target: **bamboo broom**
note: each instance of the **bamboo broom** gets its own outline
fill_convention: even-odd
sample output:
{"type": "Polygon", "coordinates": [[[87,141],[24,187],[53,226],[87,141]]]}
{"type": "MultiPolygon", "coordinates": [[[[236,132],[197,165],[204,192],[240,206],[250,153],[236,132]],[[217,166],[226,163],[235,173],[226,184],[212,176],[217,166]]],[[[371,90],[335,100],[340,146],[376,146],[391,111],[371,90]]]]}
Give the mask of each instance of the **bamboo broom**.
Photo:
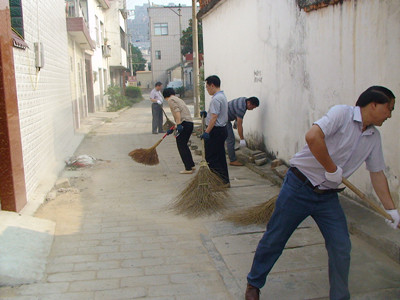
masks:
{"type": "MultiPolygon", "coordinates": [[[[238,225],[246,225],[257,224],[261,225],[263,224],[267,224],[271,217],[273,212],[278,194],[265,202],[255,206],[247,209],[243,211],[237,211],[223,217],[223,220],[232,222],[238,225]]],[[[360,198],[369,204],[370,207],[378,213],[387,219],[393,221],[390,215],[382,208],[371,200],[355,186],[345,178],[343,176],[342,182],[360,198]]],[[[400,223],[397,227],[400,228],[400,223]]]]}
{"type": "Polygon", "coordinates": [[[265,202],[264,202],[255,206],[245,209],[246,210],[235,211],[227,215],[222,218],[224,221],[228,221],[238,225],[244,226],[256,224],[257,225],[263,225],[267,224],[273,213],[278,195],[276,195],[265,202]]]}
{"type": "MultiPolygon", "coordinates": [[[[380,214],[387,219],[393,221],[392,217],[382,208],[371,200],[369,198],[350,182],[345,178],[343,176],[342,181],[343,183],[359,197],[363,200],[369,204],[369,206],[373,208],[376,212],[380,214]]],[[[400,224],[399,223],[398,228],[400,228],[400,224]]]]}
{"type": "MultiPolygon", "coordinates": [[[[156,143],[151,147],[147,149],[145,149],[141,148],[132,150],[128,155],[135,161],[146,165],[155,165],[159,164],[159,160],[156,148],[163,140],[167,135],[167,133],[165,133],[163,137],[156,143]]],[[[173,125],[170,129],[174,129],[173,125]]]]}
{"type": "Polygon", "coordinates": [[[166,120],[162,127],[163,127],[163,130],[166,131],[170,128],[176,125],[175,124],[175,123],[169,119],[163,108],[161,107],[162,110],[166,118],[166,120]]]}
{"type": "MultiPolygon", "coordinates": [[[[182,214],[188,217],[198,217],[207,215],[211,215],[220,211],[226,209],[226,203],[229,198],[228,192],[222,180],[218,175],[211,171],[205,158],[205,151],[204,140],[202,140],[202,159],[199,165],[199,169],[195,176],[190,181],[188,185],[174,200],[170,205],[169,209],[174,211],[178,214],[182,214]]],[[[202,118],[202,127],[204,133],[204,118],[202,118]]]]}

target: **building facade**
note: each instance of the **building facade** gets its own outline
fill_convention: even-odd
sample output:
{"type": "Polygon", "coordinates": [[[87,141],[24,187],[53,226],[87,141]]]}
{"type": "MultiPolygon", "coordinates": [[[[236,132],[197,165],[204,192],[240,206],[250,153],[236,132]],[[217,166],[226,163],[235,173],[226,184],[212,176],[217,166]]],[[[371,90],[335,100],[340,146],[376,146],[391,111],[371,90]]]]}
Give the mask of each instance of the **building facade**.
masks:
{"type": "Polygon", "coordinates": [[[180,39],[182,31],[186,29],[189,25],[189,21],[192,17],[192,8],[184,6],[176,6],[160,7],[154,6],[148,8],[149,16],[151,55],[151,70],[153,74],[153,81],[154,83],[159,81],[166,85],[169,81],[179,79],[183,80],[183,58],[181,51],[180,39]],[[181,73],[178,78],[169,78],[168,72],[176,68],[176,65],[180,65],[181,73]]]}
{"type": "Polygon", "coordinates": [[[29,1],[25,0],[0,0],[1,25],[0,36],[1,69],[7,69],[8,75],[0,78],[2,97],[0,108],[1,143],[0,151],[3,159],[0,176],[0,189],[1,209],[15,211],[33,212],[45,200],[45,195],[53,186],[60,172],[65,167],[65,160],[74,153],[84,136],[79,130],[81,122],[91,112],[105,109],[108,100],[103,95],[109,83],[113,81],[122,87],[123,80],[119,69],[126,69],[125,34],[125,0],[70,0],[66,1],[50,0],[29,1]],[[116,53],[110,53],[113,45],[116,53]],[[110,62],[111,55],[117,56],[110,62]],[[110,35],[107,44],[105,38],[110,35]]]}

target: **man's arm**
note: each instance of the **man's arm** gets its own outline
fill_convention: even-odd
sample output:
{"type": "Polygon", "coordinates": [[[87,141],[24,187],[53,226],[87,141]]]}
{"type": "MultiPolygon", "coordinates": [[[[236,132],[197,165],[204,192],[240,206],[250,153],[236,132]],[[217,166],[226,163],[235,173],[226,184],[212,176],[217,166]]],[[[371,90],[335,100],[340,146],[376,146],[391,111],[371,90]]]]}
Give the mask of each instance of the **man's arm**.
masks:
{"type": "Polygon", "coordinates": [[[330,156],[325,142],[325,135],[321,129],[318,125],[314,124],[311,128],[306,134],[306,141],[308,145],[311,152],[317,160],[324,168],[328,173],[334,173],[337,169],[337,167],[330,156]]]}
{"type": "Polygon", "coordinates": [[[205,131],[205,132],[209,134],[215,125],[216,121],[217,121],[218,115],[213,113],[212,112],[211,117],[209,123],[205,131]]]}
{"type": "Polygon", "coordinates": [[[243,131],[243,119],[238,117],[237,120],[237,128],[240,139],[240,140],[244,140],[243,131]]]}
{"type": "Polygon", "coordinates": [[[382,204],[386,210],[391,210],[396,209],[393,201],[391,196],[388,184],[387,179],[383,171],[379,171],[381,172],[370,172],[370,176],[372,185],[374,189],[382,204]]]}

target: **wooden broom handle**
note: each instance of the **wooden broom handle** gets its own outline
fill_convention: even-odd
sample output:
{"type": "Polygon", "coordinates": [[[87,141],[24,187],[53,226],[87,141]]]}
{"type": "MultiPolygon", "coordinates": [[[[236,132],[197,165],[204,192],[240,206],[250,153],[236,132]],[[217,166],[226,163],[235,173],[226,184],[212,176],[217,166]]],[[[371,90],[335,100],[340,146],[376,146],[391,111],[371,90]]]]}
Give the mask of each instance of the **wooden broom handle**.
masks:
{"type": "MultiPolygon", "coordinates": [[[[205,144],[204,139],[200,139],[202,140],[202,160],[205,161],[205,144]]],[[[202,126],[201,128],[203,134],[205,131],[205,117],[202,117],[202,126]]]]}
{"type": "MultiPolygon", "coordinates": [[[[392,217],[381,207],[371,200],[363,193],[356,187],[345,178],[343,176],[342,180],[343,184],[344,184],[358,196],[363,200],[367,202],[373,209],[387,219],[393,221],[392,217]]],[[[398,226],[400,229],[400,224],[398,226]]]]}
{"type": "Polygon", "coordinates": [[[160,106],[167,120],[169,120],[169,119],[162,106],[160,106]]]}

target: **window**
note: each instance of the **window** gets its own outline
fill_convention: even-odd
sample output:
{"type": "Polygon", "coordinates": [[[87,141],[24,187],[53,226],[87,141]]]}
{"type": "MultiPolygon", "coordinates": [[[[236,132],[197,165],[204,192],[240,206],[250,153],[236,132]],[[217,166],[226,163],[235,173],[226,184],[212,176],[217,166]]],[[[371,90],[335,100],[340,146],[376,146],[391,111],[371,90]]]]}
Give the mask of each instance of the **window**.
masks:
{"type": "Polygon", "coordinates": [[[12,28],[20,35],[20,37],[24,38],[24,31],[23,22],[22,7],[21,0],[9,0],[10,9],[11,23],[12,28]]]}
{"type": "Polygon", "coordinates": [[[166,23],[155,23],[154,26],[154,34],[157,35],[168,35],[168,24],[166,23]]]}
{"type": "Polygon", "coordinates": [[[125,50],[126,50],[126,36],[124,31],[120,26],[120,34],[121,48],[125,50]]]}
{"type": "Polygon", "coordinates": [[[96,39],[96,43],[97,47],[100,47],[100,35],[99,24],[99,20],[97,15],[95,15],[95,23],[96,39]]]}
{"type": "Polygon", "coordinates": [[[160,60],[161,60],[161,51],[160,50],[156,50],[155,53],[155,59],[160,60]]]}

